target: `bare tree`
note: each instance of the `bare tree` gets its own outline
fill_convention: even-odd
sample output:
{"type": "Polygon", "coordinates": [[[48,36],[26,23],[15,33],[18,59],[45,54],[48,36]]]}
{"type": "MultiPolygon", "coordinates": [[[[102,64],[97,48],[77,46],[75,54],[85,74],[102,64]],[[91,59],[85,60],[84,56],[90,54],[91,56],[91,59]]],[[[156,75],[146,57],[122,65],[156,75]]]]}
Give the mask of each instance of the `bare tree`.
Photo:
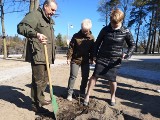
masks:
{"type": "Polygon", "coordinates": [[[118,0],[100,0],[99,5],[97,10],[101,15],[102,16],[101,21],[105,21],[106,25],[109,23],[109,17],[110,19],[109,15],[111,11],[113,8],[117,8],[117,6],[118,6],[120,1],[118,0]]]}
{"type": "Polygon", "coordinates": [[[39,5],[39,0],[30,0],[30,9],[28,10],[32,11],[38,9],[39,5]]]}
{"type": "Polygon", "coordinates": [[[34,0],[30,0],[30,7],[29,11],[33,11],[34,9],[34,0]]]}
{"type": "Polygon", "coordinates": [[[35,10],[38,9],[39,5],[39,0],[35,0],[34,3],[35,7],[34,5],[35,10]]]}
{"type": "Polygon", "coordinates": [[[6,0],[0,0],[0,7],[1,17],[0,15],[1,19],[2,31],[3,45],[3,49],[4,59],[8,58],[7,57],[7,53],[6,38],[6,34],[4,22],[4,15],[8,13],[19,12],[25,11],[24,10],[24,6],[23,8],[21,5],[21,9],[17,9],[20,7],[20,5],[15,4],[17,3],[21,4],[23,2],[28,2],[25,0],[20,0],[18,1],[14,0],[10,0],[4,1],[6,0]],[[15,7],[16,6],[18,7],[16,10],[15,7]],[[4,11],[7,10],[6,12],[4,11]],[[5,4],[5,8],[4,6],[5,4]]]}
{"type": "Polygon", "coordinates": [[[5,37],[6,38],[5,30],[4,21],[4,5],[2,0],[0,0],[1,14],[1,19],[2,31],[3,45],[3,49],[4,59],[8,58],[7,57],[7,52],[6,41],[5,37]]]}

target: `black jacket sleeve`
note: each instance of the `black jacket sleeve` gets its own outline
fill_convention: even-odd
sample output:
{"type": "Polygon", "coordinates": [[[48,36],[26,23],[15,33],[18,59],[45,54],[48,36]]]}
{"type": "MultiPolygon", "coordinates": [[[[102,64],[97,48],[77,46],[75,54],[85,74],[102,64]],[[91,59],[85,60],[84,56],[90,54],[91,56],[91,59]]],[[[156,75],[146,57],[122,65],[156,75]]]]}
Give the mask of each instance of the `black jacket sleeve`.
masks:
{"type": "Polygon", "coordinates": [[[95,60],[98,54],[98,50],[99,50],[101,44],[102,44],[104,36],[105,32],[104,34],[105,30],[106,27],[105,27],[103,28],[102,28],[95,42],[94,47],[94,51],[93,56],[94,60],[95,60]]]}
{"type": "Polygon", "coordinates": [[[128,30],[126,37],[126,42],[128,46],[128,49],[126,55],[127,53],[126,58],[127,60],[127,56],[129,59],[129,56],[130,58],[133,53],[135,49],[135,43],[132,35],[130,31],[128,30]]]}

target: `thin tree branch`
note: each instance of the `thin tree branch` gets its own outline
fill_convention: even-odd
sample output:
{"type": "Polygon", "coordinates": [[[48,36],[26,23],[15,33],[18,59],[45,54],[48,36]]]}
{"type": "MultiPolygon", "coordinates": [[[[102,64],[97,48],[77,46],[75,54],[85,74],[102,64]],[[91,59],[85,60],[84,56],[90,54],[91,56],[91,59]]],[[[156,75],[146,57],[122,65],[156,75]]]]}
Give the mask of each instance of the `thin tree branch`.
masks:
{"type": "Polygon", "coordinates": [[[18,12],[16,13],[20,12],[24,12],[26,10],[13,10],[15,11],[6,12],[5,14],[13,13],[18,12]]]}

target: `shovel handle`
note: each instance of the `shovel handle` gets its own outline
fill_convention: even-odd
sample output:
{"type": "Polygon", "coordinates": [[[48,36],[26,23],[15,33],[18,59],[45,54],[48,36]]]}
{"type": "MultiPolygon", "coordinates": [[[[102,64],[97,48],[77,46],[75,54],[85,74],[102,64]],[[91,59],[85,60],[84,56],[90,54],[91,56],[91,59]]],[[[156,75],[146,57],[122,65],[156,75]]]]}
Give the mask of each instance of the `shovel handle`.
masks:
{"type": "Polygon", "coordinates": [[[45,44],[44,44],[45,58],[47,70],[49,82],[50,94],[51,100],[52,98],[53,92],[52,88],[51,77],[50,69],[48,57],[47,45],[45,44]]]}

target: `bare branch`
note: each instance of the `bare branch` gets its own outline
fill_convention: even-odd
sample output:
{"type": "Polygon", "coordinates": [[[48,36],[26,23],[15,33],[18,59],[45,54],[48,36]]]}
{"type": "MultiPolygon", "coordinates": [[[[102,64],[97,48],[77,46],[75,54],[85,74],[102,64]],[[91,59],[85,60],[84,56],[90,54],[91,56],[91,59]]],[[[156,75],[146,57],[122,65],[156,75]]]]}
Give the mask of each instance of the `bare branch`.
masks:
{"type": "Polygon", "coordinates": [[[16,10],[18,11],[14,10],[16,11],[11,11],[4,13],[6,14],[11,13],[13,13],[18,12],[16,13],[20,12],[24,12],[26,10],[16,10]]]}

